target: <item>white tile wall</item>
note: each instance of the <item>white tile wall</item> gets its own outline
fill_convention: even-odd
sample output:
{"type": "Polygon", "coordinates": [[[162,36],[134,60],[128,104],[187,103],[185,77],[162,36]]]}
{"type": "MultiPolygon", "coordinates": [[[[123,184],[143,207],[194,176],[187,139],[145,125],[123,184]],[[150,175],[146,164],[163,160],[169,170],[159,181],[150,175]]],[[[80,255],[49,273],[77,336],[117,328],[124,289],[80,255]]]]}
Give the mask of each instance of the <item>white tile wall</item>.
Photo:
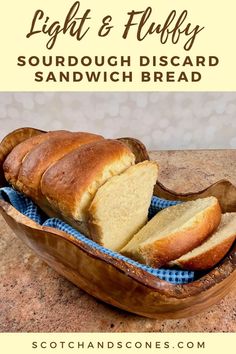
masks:
{"type": "Polygon", "coordinates": [[[154,92],[146,93],[80,93],[76,92],[70,93],[24,93],[0,93],[0,139],[13,129],[24,126],[31,126],[47,130],[60,129],[78,130],[99,133],[107,137],[133,136],[140,139],[151,149],[236,148],[236,92],[228,93],[215,92],[207,93],[158,93],[154,92]]]}

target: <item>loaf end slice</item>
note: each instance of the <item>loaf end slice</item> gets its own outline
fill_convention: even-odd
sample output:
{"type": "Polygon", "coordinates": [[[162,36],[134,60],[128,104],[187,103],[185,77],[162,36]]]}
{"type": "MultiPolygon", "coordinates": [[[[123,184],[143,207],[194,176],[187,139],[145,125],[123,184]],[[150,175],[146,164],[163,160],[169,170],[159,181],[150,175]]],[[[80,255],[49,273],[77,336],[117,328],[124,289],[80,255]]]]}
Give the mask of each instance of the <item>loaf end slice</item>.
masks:
{"type": "Polygon", "coordinates": [[[217,228],[221,219],[221,210],[218,200],[214,197],[209,197],[176,205],[165,209],[160,212],[149,221],[131,240],[121,251],[121,253],[142,263],[147,264],[153,267],[161,267],[170,261],[178,258],[189,251],[198,246],[217,228]]]}
{"type": "Polygon", "coordinates": [[[41,134],[36,135],[25,140],[19,144],[15,146],[8,156],[6,158],[3,164],[3,168],[5,177],[8,182],[12,185],[15,186],[17,181],[19,172],[22,162],[24,158],[31,149],[45,140],[49,138],[48,134],[41,133],[41,134]]]}
{"type": "Polygon", "coordinates": [[[91,238],[103,246],[115,251],[119,251],[147,221],[148,211],[153,193],[153,189],[157,179],[158,167],[155,162],[145,161],[128,168],[126,171],[119,175],[113,177],[104,184],[97,192],[88,211],[88,224],[91,238]]]}
{"type": "Polygon", "coordinates": [[[219,227],[215,233],[206,240],[203,244],[184,255],[178,259],[170,262],[171,267],[176,265],[181,268],[189,270],[203,270],[211,268],[217,264],[226,254],[229,250],[233,243],[236,237],[236,213],[227,213],[222,215],[222,219],[219,227]]]}

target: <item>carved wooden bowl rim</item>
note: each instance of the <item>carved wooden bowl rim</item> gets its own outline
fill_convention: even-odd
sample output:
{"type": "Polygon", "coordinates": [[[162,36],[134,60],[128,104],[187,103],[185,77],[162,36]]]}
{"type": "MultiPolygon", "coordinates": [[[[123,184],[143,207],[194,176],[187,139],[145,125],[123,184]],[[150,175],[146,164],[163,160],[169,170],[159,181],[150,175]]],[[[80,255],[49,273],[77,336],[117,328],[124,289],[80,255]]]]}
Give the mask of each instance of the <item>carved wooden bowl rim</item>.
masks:
{"type": "Polygon", "coordinates": [[[91,257],[97,258],[103,261],[149,288],[162,294],[168,296],[172,296],[178,298],[184,298],[188,296],[196,295],[201,292],[210,288],[216,284],[222,281],[236,270],[236,245],[234,245],[226,257],[212,270],[197,280],[187,284],[180,285],[173,284],[159,278],[134,265],[128,263],[123,260],[115,258],[102,252],[102,251],[95,249],[65,232],[49,227],[42,226],[31,220],[16,210],[12,205],[0,199],[0,207],[3,213],[5,213],[13,219],[17,223],[28,227],[33,234],[38,230],[48,233],[60,238],[63,238],[74,246],[79,248],[91,257]]]}

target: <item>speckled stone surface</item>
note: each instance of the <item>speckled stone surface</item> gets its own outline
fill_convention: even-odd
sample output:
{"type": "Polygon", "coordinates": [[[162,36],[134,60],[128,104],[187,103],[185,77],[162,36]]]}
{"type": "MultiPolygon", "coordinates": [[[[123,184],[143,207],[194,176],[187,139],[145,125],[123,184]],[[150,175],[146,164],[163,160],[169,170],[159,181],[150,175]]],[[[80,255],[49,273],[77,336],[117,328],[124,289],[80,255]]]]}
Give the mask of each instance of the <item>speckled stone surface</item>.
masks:
{"type": "MultiPolygon", "coordinates": [[[[232,290],[225,298],[205,312],[193,317],[179,320],[152,320],[133,315],[107,305],[93,298],[56,273],[31,252],[22,242],[15,237],[2,218],[0,216],[0,273],[1,277],[0,286],[0,331],[11,332],[106,332],[114,331],[119,332],[144,332],[148,331],[163,332],[236,332],[236,289],[232,290]]],[[[160,181],[168,187],[182,192],[201,189],[222,178],[227,178],[236,184],[236,150],[226,151],[183,151],[157,152],[151,154],[160,164],[160,181]]]]}

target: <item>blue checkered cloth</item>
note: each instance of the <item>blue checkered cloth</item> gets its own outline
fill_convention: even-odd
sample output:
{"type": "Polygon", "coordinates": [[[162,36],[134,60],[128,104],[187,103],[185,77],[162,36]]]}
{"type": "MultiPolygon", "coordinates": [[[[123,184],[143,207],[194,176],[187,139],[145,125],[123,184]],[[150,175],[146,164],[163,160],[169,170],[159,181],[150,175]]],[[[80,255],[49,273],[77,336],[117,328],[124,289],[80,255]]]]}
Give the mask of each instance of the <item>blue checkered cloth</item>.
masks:
{"type": "MultiPolygon", "coordinates": [[[[139,263],[116,252],[110,250],[97,244],[97,243],[89,239],[78,231],[58,218],[49,218],[28,198],[10,187],[5,187],[0,189],[0,198],[8,202],[21,213],[43,226],[46,226],[58,229],[67,233],[88,245],[108,255],[126,262],[148,272],[157,277],[174,284],[182,284],[189,283],[196,280],[196,272],[170,269],[156,269],[139,263]]],[[[169,201],[154,196],[152,199],[149,211],[149,220],[159,211],[170,206],[180,203],[176,201],[169,201]]]]}

